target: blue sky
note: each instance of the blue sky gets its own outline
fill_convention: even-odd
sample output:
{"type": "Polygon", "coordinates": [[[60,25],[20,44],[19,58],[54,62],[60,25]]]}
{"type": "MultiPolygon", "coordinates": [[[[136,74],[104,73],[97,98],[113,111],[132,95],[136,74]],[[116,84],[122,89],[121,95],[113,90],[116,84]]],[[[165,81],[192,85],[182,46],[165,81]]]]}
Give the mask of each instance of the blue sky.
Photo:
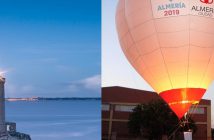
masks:
{"type": "Polygon", "coordinates": [[[100,0],[18,0],[9,0],[7,1],[0,1],[0,69],[8,71],[4,76],[7,78],[6,87],[6,97],[30,97],[34,96],[51,97],[100,97],[100,69],[101,45],[100,32],[101,24],[101,4],[100,0]]]}

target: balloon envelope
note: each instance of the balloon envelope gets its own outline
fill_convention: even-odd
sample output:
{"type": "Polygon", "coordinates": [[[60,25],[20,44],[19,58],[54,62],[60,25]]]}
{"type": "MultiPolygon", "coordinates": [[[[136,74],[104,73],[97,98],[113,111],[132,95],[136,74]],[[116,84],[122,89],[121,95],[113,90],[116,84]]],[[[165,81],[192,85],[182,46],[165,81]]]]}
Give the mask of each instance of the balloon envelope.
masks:
{"type": "Polygon", "coordinates": [[[214,78],[214,57],[213,53],[214,49],[214,5],[213,0],[119,0],[119,1],[116,13],[116,24],[121,47],[128,60],[135,69],[153,88],[169,105],[180,119],[188,110],[191,105],[198,103],[206,91],[206,90],[214,78]]]}

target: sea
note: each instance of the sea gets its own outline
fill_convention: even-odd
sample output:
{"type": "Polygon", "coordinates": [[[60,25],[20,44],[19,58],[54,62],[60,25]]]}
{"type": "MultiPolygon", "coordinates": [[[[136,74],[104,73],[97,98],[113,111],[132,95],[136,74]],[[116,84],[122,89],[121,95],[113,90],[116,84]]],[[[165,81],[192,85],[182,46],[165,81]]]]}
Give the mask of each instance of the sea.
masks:
{"type": "Polygon", "coordinates": [[[18,132],[22,132],[30,135],[33,140],[101,140],[101,100],[44,100],[42,101],[16,101],[12,102],[10,101],[6,101],[6,121],[12,122],[16,122],[18,132]]]}

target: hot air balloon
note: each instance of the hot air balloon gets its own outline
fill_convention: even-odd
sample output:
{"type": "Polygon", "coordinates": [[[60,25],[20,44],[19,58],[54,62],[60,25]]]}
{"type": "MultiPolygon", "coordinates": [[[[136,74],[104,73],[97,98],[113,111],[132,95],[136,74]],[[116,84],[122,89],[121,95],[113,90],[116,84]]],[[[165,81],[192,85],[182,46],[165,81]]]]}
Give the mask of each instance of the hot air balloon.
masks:
{"type": "Polygon", "coordinates": [[[126,57],[130,63],[135,69],[166,102],[180,119],[188,110],[192,104],[198,104],[214,77],[214,18],[214,5],[213,0],[119,0],[116,13],[116,23],[120,45],[126,57]]]}

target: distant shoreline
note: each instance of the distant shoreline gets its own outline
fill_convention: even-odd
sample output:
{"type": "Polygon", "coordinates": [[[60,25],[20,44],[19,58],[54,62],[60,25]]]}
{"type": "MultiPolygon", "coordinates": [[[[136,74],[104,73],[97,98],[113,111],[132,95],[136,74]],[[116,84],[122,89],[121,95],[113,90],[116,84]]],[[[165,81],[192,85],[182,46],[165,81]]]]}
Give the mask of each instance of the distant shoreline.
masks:
{"type": "Polygon", "coordinates": [[[79,97],[68,97],[58,98],[60,97],[53,98],[39,97],[35,97],[31,98],[5,98],[6,101],[47,101],[45,100],[49,101],[53,101],[64,100],[101,100],[101,98],[99,97],[95,97],[97,98],[93,97],[95,98],[91,97],[81,97],[83,98],[79,97]]]}

